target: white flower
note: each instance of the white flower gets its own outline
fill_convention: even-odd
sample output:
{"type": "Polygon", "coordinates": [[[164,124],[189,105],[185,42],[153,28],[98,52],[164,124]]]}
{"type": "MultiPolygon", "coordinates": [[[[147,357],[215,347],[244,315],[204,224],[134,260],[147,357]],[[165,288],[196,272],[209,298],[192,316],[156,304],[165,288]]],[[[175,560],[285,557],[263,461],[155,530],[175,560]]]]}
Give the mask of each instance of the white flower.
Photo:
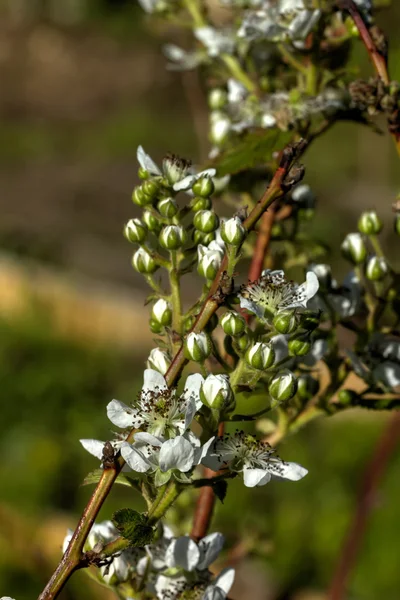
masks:
{"type": "Polygon", "coordinates": [[[211,345],[208,336],[203,332],[198,333],[190,332],[187,336],[185,342],[185,354],[189,360],[198,361],[202,361],[209,356],[211,349],[211,345]]]}
{"type": "Polygon", "coordinates": [[[147,367],[157,371],[163,375],[165,375],[169,368],[171,363],[171,361],[167,353],[159,348],[153,348],[150,354],[147,361],[147,367]]]}
{"type": "Polygon", "coordinates": [[[306,282],[300,285],[285,279],[284,271],[277,271],[265,270],[262,275],[261,278],[241,288],[239,297],[240,299],[240,306],[253,313],[261,319],[272,316],[281,311],[296,308],[305,308],[309,300],[317,293],[319,286],[318,278],[312,271],[308,271],[306,277],[306,282]]]}
{"type": "Polygon", "coordinates": [[[224,142],[228,134],[231,129],[232,124],[231,120],[227,114],[220,111],[213,111],[210,115],[210,136],[213,143],[218,145],[224,142]]]}
{"type": "Polygon", "coordinates": [[[230,78],[227,83],[228,91],[228,96],[227,96],[229,104],[234,104],[242,102],[246,97],[248,95],[248,91],[243,84],[232,78],[230,78]]]}
{"type": "Polygon", "coordinates": [[[142,428],[154,436],[172,437],[186,431],[190,426],[196,412],[201,406],[199,394],[203,378],[200,374],[193,374],[188,376],[183,393],[177,398],[175,389],[169,389],[163,375],[157,371],[147,368],[144,372],[144,384],[138,399],[133,406],[129,406],[117,400],[110,402],[107,407],[107,415],[111,422],[119,428],[142,428]]]}
{"type": "Polygon", "coordinates": [[[182,536],[171,541],[167,549],[165,557],[165,561],[168,568],[181,568],[188,572],[196,570],[204,570],[215,561],[222,549],[224,542],[224,536],[219,533],[212,533],[203,538],[197,543],[188,536],[182,536]]]}
{"type": "Polygon", "coordinates": [[[188,52],[179,47],[174,44],[167,44],[163,46],[164,55],[172,62],[167,63],[167,69],[170,70],[181,71],[193,69],[203,62],[205,56],[200,52],[188,52]]]}
{"type": "Polygon", "coordinates": [[[204,381],[201,387],[200,396],[205,405],[211,408],[219,409],[223,408],[227,408],[232,401],[233,397],[233,393],[229,381],[229,376],[221,374],[219,375],[209,375],[204,381]]]}
{"type": "Polygon", "coordinates": [[[261,117],[261,127],[266,128],[271,128],[275,126],[277,122],[275,116],[270,113],[264,113],[261,117]]]}
{"type": "Polygon", "coordinates": [[[216,57],[223,53],[230,54],[234,51],[235,45],[234,39],[230,32],[225,32],[209,26],[194,29],[194,36],[205,46],[210,57],[216,57]]]}
{"type": "Polygon", "coordinates": [[[201,275],[210,279],[212,279],[218,271],[221,265],[225,253],[221,246],[216,241],[212,241],[208,246],[198,245],[198,270],[201,275]]]}
{"type": "Polygon", "coordinates": [[[285,462],[276,456],[274,456],[275,452],[267,443],[257,440],[252,436],[243,432],[237,432],[233,435],[227,435],[217,438],[210,447],[206,457],[202,460],[203,464],[214,471],[218,471],[225,468],[235,472],[243,473],[245,487],[252,487],[264,485],[274,477],[296,481],[301,479],[309,472],[297,463],[285,462]]]}
{"type": "Polygon", "coordinates": [[[204,595],[202,600],[224,600],[229,592],[232,586],[234,581],[235,573],[234,569],[230,568],[226,568],[219,574],[212,584],[207,587],[204,595]]]}

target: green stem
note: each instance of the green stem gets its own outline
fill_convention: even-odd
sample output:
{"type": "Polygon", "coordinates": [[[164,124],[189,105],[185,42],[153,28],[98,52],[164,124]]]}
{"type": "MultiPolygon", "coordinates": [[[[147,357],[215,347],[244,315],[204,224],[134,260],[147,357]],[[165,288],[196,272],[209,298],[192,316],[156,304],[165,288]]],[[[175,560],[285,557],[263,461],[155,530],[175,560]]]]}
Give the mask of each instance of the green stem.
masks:
{"type": "Polygon", "coordinates": [[[199,28],[207,26],[207,22],[198,4],[197,0],[184,0],[184,4],[186,8],[191,16],[194,24],[196,28],[199,28]]]}
{"type": "Polygon", "coordinates": [[[247,365],[244,360],[245,359],[240,359],[235,369],[230,375],[230,384],[232,388],[234,388],[240,384],[240,381],[243,374],[246,369],[247,365]]]}
{"type": "Polygon", "coordinates": [[[316,96],[318,92],[318,68],[314,62],[310,61],[310,62],[306,70],[306,91],[308,95],[312,96],[316,96]]]}
{"type": "Polygon", "coordinates": [[[290,64],[293,68],[301,73],[306,76],[308,75],[308,70],[306,66],[295,58],[295,56],[288,50],[284,44],[278,44],[277,46],[282,56],[288,64],[290,64]]]}
{"type": "Polygon", "coordinates": [[[171,252],[171,259],[172,265],[169,271],[169,275],[171,294],[171,299],[173,311],[173,319],[172,326],[174,330],[180,334],[182,333],[182,308],[180,284],[180,278],[178,270],[179,268],[179,263],[176,250],[175,252],[171,252]]]}
{"type": "Polygon", "coordinates": [[[376,255],[379,257],[384,257],[384,255],[379,239],[377,235],[369,235],[369,238],[376,255]]]}
{"type": "Polygon", "coordinates": [[[168,509],[180,494],[181,490],[175,480],[171,480],[166,486],[163,486],[148,513],[149,520],[149,524],[154,524],[162,518],[168,509]]]}
{"type": "Polygon", "coordinates": [[[256,92],[256,85],[242,68],[239,63],[237,59],[233,56],[228,54],[221,54],[221,58],[227,67],[233,77],[244,85],[248,91],[252,93],[256,92]]]}

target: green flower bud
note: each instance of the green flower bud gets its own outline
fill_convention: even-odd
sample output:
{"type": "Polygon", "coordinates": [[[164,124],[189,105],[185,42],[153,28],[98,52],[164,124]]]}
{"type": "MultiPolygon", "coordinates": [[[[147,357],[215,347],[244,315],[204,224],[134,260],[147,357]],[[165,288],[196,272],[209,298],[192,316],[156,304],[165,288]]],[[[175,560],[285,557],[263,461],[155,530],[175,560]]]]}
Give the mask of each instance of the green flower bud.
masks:
{"type": "Polygon", "coordinates": [[[310,375],[309,374],[305,374],[298,377],[297,382],[297,394],[300,398],[300,399],[304,401],[308,401],[312,398],[318,393],[319,389],[319,382],[310,375]]]}
{"type": "Polygon", "coordinates": [[[250,337],[246,334],[244,334],[239,337],[234,338],[234,346],[235,348],[236,346],[240,353],[242,353],[246,351],[250,344],[250,337]]]}
{"type": "Polygon", "coordinates": [[[275,352],[272,345],[260,342],[257,342],[247,350],[245,357],[247,364],[253,368],[259,370],[265,370],[272,366],[274,362],[275,358],[275,352]]]}
{"type": "Polygon", "coordinates": [[[295,311],[284,311],[277,314],[273,320],[274,327],[279,333],[284,334],[289,334],[295,331],[298,327],[298,319],[296,315],[295,311]]]}
{"type": "Polygon", "coordinates": [[[159,323],[153,319],[150,319],[149,323],[150,329],[152,333],[157,334],[161,333],[163,329],[163,326],[159,323]]]}
{"type": "Polygon", "coordinates": [[[214,192],[214,184],[211,178],[205,175],[205,176],[199,178],[193,183],[192,190],[195,195],[200,197],[207,198],[214,192]]]}
{"type": "Polygon", "coordinates": [[[156,233],[158,233],[161,229],[162,225],[160,222],[160,220],[149,211],[144,211],[142,217],[143,221],[147,227],[149,231],[156,233]]]}
{"type": "Polygon", "coordinates": [[[213,279],[217,273],[221,265],[222,260],[224,253],[220,246],[215,242],[211,242],[209,246],[207,247],[200,245],[198,247],[198,267],[197,269],[199,274],[209,280],[213,279]]]}
{"type": "Polygon", "coordinates": [[[142,183],[142,188],[144,193],[150,200],[151,201],[155,198],[159,190],[159,185],[153,180],[145,180],[143,184],[142,183]]]}
{"type": "Polygon", "coordinates": [[[229,377],[226,375],[209,375],[202,384],[200,391],[200,398],[203,404],[212,409],[225,410],[234,410],[234,396],[229,381],[229,377]]]}
{"type": "Polygon", "coordinates": [[[320,320],[318,314],[315,313],[311,311],[306,311],[300,315],[300,324],[302,328],[307,330],[308,331],[313,331],[319,326],[320,320]]]}
{"type": "Polygon", "coordinates": [[[152,199],[147,196],[144,192],[142,186],[138,186],[134,188],[132,195],[132,201],[137,205],[142,207],[151,203],[152,199]]]}
{"type": "Polygon", "coordinates": [[[167,372],[169,367],[171,363],[171,360],[167,353],[159,348],[154,348],[150,353],[147,362],[147,368],[150,368],[160,372],[163,376],[167,372]]]}
{"type": "Polygon", "coordinates": [[[214,231],[218,228],[219,224],[219,219],[215,212],[208,210],[203,210],[196,213],[193,220],[194,227],[198,230],[204,233],[210,233],[214,231]]]}
{"type": "Polygon", "coordinates": [[[304,222],[311,222],[315,215],[315,210],[311,208],[302,208],[298,210],[298,218],[304,222]]]}
{"type": "Polygon", "coordinates": [[[346,237],[342,244],[341,248],[344,256],[349,260],[355,264],[359,264],[363,262],[367,255],[367,250],[365,245],[364,240],[360,233],[349,233],[346,237]]]}
{"type": "Polygon", "coordinates": [[[224,242],[231,245],[238,246],[242,243],[246,235],[246,231],[242,224],[241,220],[237,217],[232,218],[225,221],[221,222],[221,237],[224,242]]]}
{"type": "Polygon", "coordinates": [[[143,242],[147,234],[147,230],[143,223],[138,218],[134,218],[129,220],[125,226],[123,231],[125,238],[129,241],[133,243],[139,243],[143,242]]]}
{"type": "Polygon", "coordinates": [[[235,312],[226,312],[223,316],[221,320],[221,325],[225,334],[232,336],[237,336],[241,334],[245,331],[246,323],[242,316],[235,312]]]}
{"type": "MultiPolygon", "coordinates": [[[[297,390],[297,381],[295,375],[291,371],[287,370],[283,370],[273,377],[269,385],[269,393],[273,399],[278,403],[286,401],[292,398],[295,394],[297,390]]],[[[276,406],[276,403],[271,403],[276,406]]]]}
{"type": "Polygon", "coordinates": [[[389,272],[389,268],[386,259],[383,257],[373,256],[368,259],[366,270],[366,276],[369,280],[374,281],[378,281],[383,279],[389,272]]]}
{"type": "Polygon", "coordinates": [[[338,396],[338,403],[342,406],[350,406],[355,404],[358,397],[358,395],[355,391],[347,389],[343,389],[339,391],[338,396]]]}
{"type": "Polygon", "coordinates": [[[367,211],[362,213],[359,219],[358,224],[358,229],[362,234],[371,235],[375,235],[379,233],[383,228],[383,224],[377,215],[376,211],[367,211]]]}
{"type": "Polygon", "coordinates": [[[164,299],[160,298],[154,305],[152,309],[152,319],[158,323],[163,326],[169,326],[172,321],[172,312],[170,304],[164,299]]]}
{"type": "Polygon", "coordinates": [[[145,169],[141,167],[140,167],[138,171],[138,175],[141,180],[145,180],[148,179],[150,175],[148,171],[145,169]]]}
{"type": "Polygon", "coordinates": [[[161,246],[166,249],[171,250],[176,250],[182,247],[186,240],[186,233],[182,227],[177,225],[169,225],[163,228],[159,236],[159,241],[161,246]]]}
{"type": "Polygon", "coordinates": [[[217,315],[214,313],[209,320],[205,326],[204,329],[207,333],[211,333],[218,325],[219,322],[218,319],[217,315]]]}
{"type": "Polygon", "coordinates": [[[222,108],[226,105],[227,101],[227,92],[220,88],[214,88],[209,92],[208,97],[208,104],[211,110],[217,110],[222,108]]]}
{"type": "Polygon", "coordinates": [[[196,319],[195,317],[191,315],[185,319],[183,323],[183,327],[185,332],[189,332],[192,328],[194,324],[196,319]]]}
{"type": "Polygon", "coordinates": [[[190,204],[191,208],[193,212],[197,212],[203,210],[207,210],[211,208],[212,206],[212,202],[210,198],[204,198],[197,196],[195,196],[192,200],[190,204]]]}
{"type": "Polygon", "coordinates": [[[311,348],[311,343],[307,340],[301,337],[295,337],[288,341],[288,347],[289,353],[295,356],[305,356],[310,352],[311,348]]]}
{"type": "Polygon", "coordinates": [[[230,119],[225,113],[218,111],[213,111],[210,116],[210,141],[214,144],[218,146],[222,144],[227,138],[229,134],[232,124],[230,119]]]}
{"type": "Polygon", "coordinates": [[[158,210],[163,217],[170,218],[174,217],[178,211],[178,206],[175,200],[171,198],[165,198],[160,200],[157,205],[158,210]]]}
{"type": "Polygon", "coordinates": [[[185,340],[184,349],[184,354],[187,359],[197,362],[202,362],[210,355],[211,351],[211,344],[209,339],[207,335],[203,332],[199,333],[192,332],[187,335],[185,340]]]}
{"type": "Polygon", "coordinates": [[[200,231],[196,230],[195,229],[193,236],[194,241],[196,245],[202,244],[200,245],[208,246],[215,238],[215,234],[213,233],[206,234],[200,231]]]}
{"type": "Polygon", "coordinates": [[[158,266],[155,261],[149,253],[143,248],[139,248],[134,254],[132,258],[132,265],[138,273],[147,274],[152,274],[157,270],[158,266]]]}

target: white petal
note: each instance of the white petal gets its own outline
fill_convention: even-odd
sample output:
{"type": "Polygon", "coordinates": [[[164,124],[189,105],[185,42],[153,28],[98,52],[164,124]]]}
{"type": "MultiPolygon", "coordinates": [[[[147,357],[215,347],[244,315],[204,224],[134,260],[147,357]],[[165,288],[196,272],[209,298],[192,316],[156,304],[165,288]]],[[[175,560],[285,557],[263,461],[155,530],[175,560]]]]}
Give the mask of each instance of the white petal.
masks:
{"type": "Polygon", "coordinates": [[[200,557],[200,551],[196,543],[188,536],[182,536],[172,541],[168,547],[165,556],[165,561],[168,567],[178,567],[182,568],[186,571],[192,571],[197,567],[200,557]]]}
{"type": "Polygon", "coordinates": [[[119,401],[114,399],[107,406],[107,415],[110,421],[116,426],[121,428],[125,428],[135,426],[139,426],[142,421],[140,418],[137,424],[137,410],[130,407],[123,403],[119,401]]]}
{"type": "Polygon", "coordinates": [[[275,361],[276,363],[287,357],[289,353],[288,348],[288,338],[290,337],[283,334],[279,334],[271,338],[270,342],[272,343],[274,349],[275,355],[275,361]]]}
{"type": "Polygon", "coordinates": [[[159,372],[155,370],[151,369],[145,369],[144,374],[143,392],[155,392],[159,390],[166,390],[168,386],[167,385],[164,376],[159,372]]]}
{"type": "Polygon", "coordinates": [[[319,287],[319,282],[318,278],[314,272],[312,271],[308,271],[306,275],[306,292],[307,298],[308,300],[312,298],[318,291],[319,287]]]}
{"type": "Polygon", "coordinates": [[[180,593],[180,589],[185,585],[186,581],[185,577],[181,576],[177,577],[168,577],[162,574],[158,576],[155,585],[157,596],[160,600],[166,600],[167,597],[170,600],[174,600],[179,597],[180,593]]]}
{"type": "Polygon", "coordinates": [[[91,454],[100,460],[102,460],[103,456],[103,450],[105,442],[93,439],[81,439],[80,442],[85,450],[86,450],[91,454]]]}
{"type": "MultiPolygon", "coordinates": [[[[203,446],[199,446],[201,447],[195,449],[194,464],[198,464],[203,461],[203,458],[205,458],[209,452],[212,445],[216,437],[212,436],[203,446]]],[[[221,463],[219,462],[218,461],[218,465],[215,471],[217,471],[220,467],[221,463]]],[[[208,467],[211,468],[213,467],[208,467]]]]}
{"type": "Polygon", "coordinates": [[[235,570],[232,568],[223,569],[214,582],[214,585],[220,588],[227,594],[228,594],[233,584],[235,577],[235,570]]]}
{"type": "Polygon", "coordinates": [[[216,175],[216,169],[214,168],[208,168],[196,174],[196,179],[198,179],[204,176],[213,177],[216,175]]]}
{"type": "Polygon", "coordinates": [[[183,431],[186,431],[190,426],[196,413],[197,409],[196,403],[194,398],[189,398],[187,402],[184,425],[183,427],[183,431]]]}
{"type": "Polygon", "coordinates": [[[197,566],[198,569],[201,570],[205,569],[215,561],[222,549],[224,544],[225,538],[221,533],[216,532],[206,536],[200,540],[199,545],[201,556],[197,566]]]}
{"type": "Polygon", "coordinates": [[[202,600],[225,600],[226,596],[225,592],[220,588],[213,585],[209,585],[206,589],[204,594],[202,598],[202,600]]]}
{"type": "Polygon", "coordinates": [[[297,481],[303,478],[309,471],[297,463],[289,462],[277,461],[271,460],[268,466],[268,470],[273,476],[293,481],[297,481]],[[277,464],[275,469],[274,464],[277,464]]]}
{"type": "Polygon", "coordinates": [[[239,296],[240,300],[240,307],[245,309],[262,319],[264,317],[264,313],[263,309],[253,302],[248,299],[241,296],[239,296]]]}
{"type": "Polygon", "coordinates": [[[139,146],[137,150],[137,159],[141,167],[152,175],[156,175],[158,176],[162,174],[159,168],[151,158],[144,150],[142,146],[139,146]]]}
{"type": "Polygon", "coordinates": [[[143,473],[148,471],[151,467],[151,463],[140,453],[134,448],[127,443],[121,447],[121,454],[124,459],[132,470],[138,472],[143,473]]]}
{"type": "Polygon", "coordinates": [[[202,404],[200,398],[200,389],[204,379],[202,375],[198,373],[195,373],[188,376],[186,380],[185,387],[181,396],[186,399],[192,397],[194,398],[197,410],[201,407],[202,404]]]}
{"type": "Polygon", "coordinates": [[[191,187],[196,180],[196,179],[195,175],[188,175],[173,185],[173,189],[176,191],[186,190],[191,187]]]}
{"type": "Polygon", "coordinates": [[[161,439],[149,433],[145,432],[137,432],[134,436],[135,442],[139,442],[141,444],[148,444],[152,446],[154,446],[161,447],[162,443],[161,439]]]}
{"type": "Polygon", "coordinates": [[[271,480],[271,474],[263,469],[257,468],[250,468],[244,465],[243,472],[244,483],[246,487],[254,487],[264,485],[271,480]]]}
{"type": "Polygon", "coordinates": [[[194,450],[192,445],[183,436],[176,436],[178,437],[165,441],[160,449],[159,462],[161,471],[167,471],[171,469],[177,469],[183,472],[187,472],[192,468],[194,459],[194,450]]]}

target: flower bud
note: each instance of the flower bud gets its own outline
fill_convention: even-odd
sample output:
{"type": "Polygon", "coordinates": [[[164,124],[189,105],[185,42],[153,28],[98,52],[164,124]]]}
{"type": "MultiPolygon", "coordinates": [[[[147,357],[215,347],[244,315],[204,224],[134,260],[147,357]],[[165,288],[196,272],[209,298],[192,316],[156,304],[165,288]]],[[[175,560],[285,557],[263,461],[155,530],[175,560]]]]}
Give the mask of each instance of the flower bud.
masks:
{"type": "Polygon", "coordinates": [[[159,334],[162,332],[163,328],[163,326],[159,323],[153,319],[150,319],[149,321],[149,325],[151,332],[155,334],[159,334]]]}
{"type": "Polygon", "coordinates": [[[246,231],[242,224],[241,220],[237,217],[232,218],[225,221],[221,222],[221,235],[222,239],[225,243],[230,244],[235,246],[239,246],[243,241],[246,235],[246,231]]]}
{"type": "Polygon", "coordinates": [[[163,376],[167,372],[170,365],[171,361],[167,353],[159,348],[154,348],[150,353],[147,362],[147,368],[150,368],[160,372],[163,376]]]}
{"type": "Polygon", "coordinates": [[[358,397],[358,395],[355,391],[347,389],[343,389],[339,391],[338,396],[338,403],[342,406],[350,406],[354,404],[358,397]]]}
{"type": "Polygon", "coordinates": [[[210,408],[220,410],[229,408],[233,409],[234,396],[229,381],[229,377],[226,375],[209,375],[205,380],[200,389],[200,398],[203,404],[210,408]]]}
{"type": "Polygon", "coordinates": [[[378,281],[384,278],[389,272],[389,268],[386,259],[383,257],[373,256],[368,259],[366,270],[366,276],[369,280],[374,281],[378,281]]]}
{"type": "Polygon", "coordinates": [[[170,304],[164,299],[160,298],[154,305],[152,309],[152,318],[162,326],[170,326],[172,319],[172,312],[170,304]]]}
{"type": "Polygon", "coordinates": [[[218,271],[221,265],[222,259],[224,254],[222,249],[218,245],[216,242],[211,242],[208,247],[200,245],[198,247],[198,271],[200,275],[210,280],[214,278],[218,271]]]}
{"type": "Polygon", "coordinates": [[[193,220],[194,227],[198,230],[204,233],[210,233],[214,231],[218,228],[219,224],[219,219],[215,212],[208,210],[203,210],[196,213],[193,220]]]}
{"type": "Polygon", "coordinates": [[[141,167],[138,170],[138,176],[141,180],[145,180],[149,178],[150,174],[147,170],[141,167]]]}
{"type": "Polygon", "coordinates": [[[222,144],[226,139],[230,131],[231,127],[231,121],[227,115],[222,112],[218,111],[213,111],[210,116],[210,141],[217,146],[222,144]]]}
{"type": "Polygon", "coordinates": [[[198,245],[202,245],[207,246],[215,239],[215,235],[213,231],[213,233],[206,234],[200,231],[196,230],[194,230],[193,239],[195,244],[198,245]]]}
{"type": "Polygon", "coordinates": [[[287,370],[283,370],[273,377],[269,385],[269,392],[272,398],[277,401],[280,402],[286,401],[290,399],[295,395],[297,388],[297,381],[295,375],[291,371],[287,370]]]}
{"type": "Polygon", "coordinates": [[[125,226],[123,231],[125,238],[129,241],[133,243],[139,243],[143,242],[146,237],[147,230],[143,223],[138,218],[134,218],[129,220],[125,226]]]}
{"type": "Polygon", "coordinates": [[[211,333],[217,327],[219,322],[218,319],[217,315],[214,313],[208,321],[204,328],[204,331],[207,333],[211,333]]]}
{"type": "Polygon", "coordinates": [[[156,233],[157,233],[161,230],[162,224],[161,224],[159,219],[149,211],[148,210],[143,212],[142,218],[149,231],[156,233]]]}
{"type": "Polygon", "coordinates": [[[320,318],[319,314],[312,311],[306,311],[300,315],[300,326],[310,332],[315,330],[319,326],[320,322],[320,318]]]}
{"type": "Polygon", "coordinates": [[[140,273],[145,274],[152,274],[157,270],[158,266],[152,256],[143,248],[139,248],[134,254],[132,258],[132,264],[135,269],[140,273]]]}
{"type": "Polygon", "coordinates": [[[375,211],[367,211],[362,213],[359,219],[358,224],[358,229],[362,234],[371,235],[376,235],[382,230],[383,224],[375,211]]]}
{"type": "Polygon", "coordinates": [[[198,178],[194,183],[192,187],[192,192],[197,196],[208,198],[214,191],[214,184],[211,178],[205,175],[205,176],[198,178]]]}
{"type": "Polygon", "coordinates": [[[297,382],[297,394],[301,400],[307,401],[314,397],[318,393],[319,389],[319,382],[310,375],[309,374],[305,374],[298,377],[297,382]]]}
{"type": "Polygon", "coordinates": [[[311,348],[311,343],[303,337],[295,337],[288,341],[288,347],[289,353],[295,356],[305,356],[310,352],[311,348]]]}
{"type": "Polygon", "coordinates": [[[200,333],[190,332],[186,338],[184,348],[184,353],[186,358],[193,361],[198,362],[202,362],[210,355],[211,351],[211,344],[207,335],[203,332],[200,333]]]}
{"type": "Polygon", "coordinates": [[[237,347],[238,351],[242,353],[246,351],[250,344],[250,337],[246,333],[238,337],[234,338],[234,347],[237,347]]]}
{"type": "Polygon", "coordinates": [[[183,327],[185,332],[189,332],[192,328],[196,320],[196,317],[192,315],[190,315],[185,319],[183,323],[183,327]]]}
{"type": "Polygon", "coordinates": [[[143,192],[146,197],[151,201],[156,197],[159,190],[159,185],[153,180],[145,180],[142,185],[143,192]]]}
{"type": "Polygon", "coordinates": [[[157,205],[158,210],[163,217],[170,218],[174,217],[178,211],[178,206],[176,202],[173,198],[169,197],[170,198],[164,198],[159,201],[157,205]]]}
{"type": "Polygon", "coordinates": [[[212,206],[212,202],[210,198],[204,198],[197,196],[195,196],[192,200],[190,204],[191,208],[193,212],[197,212],[203,210],[207,210],[211,208],[212,206]]]}
{"type": "Polygon", "coordinates": [[[220,109],[224,107],[227,101],[227,92],[220,88],[214,88],[209,92],[208,97],[208,104],[211,110],[216,110],[220,109]]]}
{"type": "Polygon", "coordinates": [[[295,331],[298,327],[298,319],[296,315],[295,311],[284,311],[278,313],[273,320],[273,324],[276,330],[277,331],[282,334],[289,334],[295,331]]]}
{"type": "Polygon", "coordinates": [[[315,204],[315,196],[308,184],[300,183],[293,189],[292,194],[292,200],[297,203],[295,204],[300,208],[310,209],[314,208],[315,204]]]}
{"type": "Polygon", "coordinates": [[[351,233],[346,236],[343,242],[341,248],[344,256],[349,260],[355,264],[359,264],[363,262],[367,255],[367,251],[362,235],[359,233],[351,233]]]}
{"type": "Polygon", "coordinates": [[[152,201],[144,192],[142,186],[138,186],[134,188],[132,195],[132,201],[139,206],[143,207],[144,206],[151,203],[152,201]]]}
{"type": "Polygon", "coordinates": [[[275,357],[275,352],[272,345],[260,342],[257,342],[247,350],[245,357],[246,362],[253,368],[259,370],[263,370],[267,369],[273,365],[275,357]]]}
{"type": "Polygon", "coordinates": [[[243,333],[245,329],[246,325],[245,321],[242,316],[235,312],[226,312],[223,316],[221,320],[221,325],[225,334],[232,336],[237,336],[243,333]]]}
{"type": "Polygon", "coordinates": [[[326,264],[319,263],[310,266],[310,270],[314,272],[318,279],[321,291],[326,291],[331,288],[332,280],[332,273],[330,265],[326,264]]]}
{"type": "Polygon", "coordinates": [[[186,239],[186,234],[184,230],[181,226],[175,225],[169,225],[163,228],[159,236],[159,241],[161,246],[166,249],[171,250],[176,250],[180,248],[184,243],[186,239]]]}

